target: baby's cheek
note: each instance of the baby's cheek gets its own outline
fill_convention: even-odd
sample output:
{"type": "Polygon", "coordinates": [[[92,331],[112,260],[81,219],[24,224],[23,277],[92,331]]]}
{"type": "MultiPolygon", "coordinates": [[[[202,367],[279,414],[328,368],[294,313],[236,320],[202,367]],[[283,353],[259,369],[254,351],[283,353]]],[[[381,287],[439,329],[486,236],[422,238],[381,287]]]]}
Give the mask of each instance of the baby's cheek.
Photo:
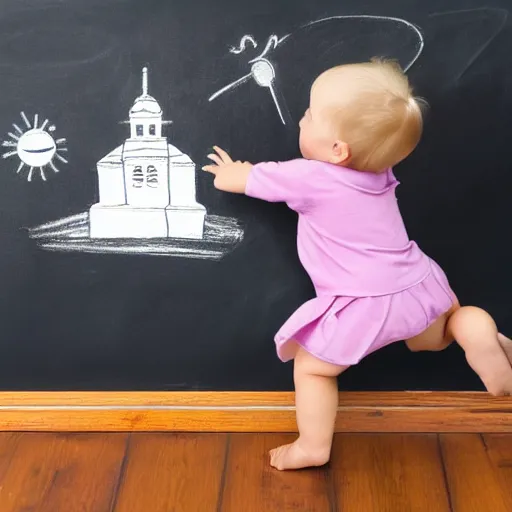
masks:
{"type": "Polygon", "coordinates": [[[303,137],[302,136],[299,140],[299,146],[301,153],[305,158],[309,158],[310,152],[310,148],[307,139],[303,137]]]}
{"type": "Polygon", "coordinates": [[[299,135],[299,146],[302,153],[304,152],[305,147],[305,143],[304,138],[305,140],[302,130],[299,135]]]}
{"type": "Polygon", "coordinates": [[[299,140],[300,144],[306,144],[307,139],[307,135],[305,130],[301,128],[301,129],[299,133],[299,140]]]}

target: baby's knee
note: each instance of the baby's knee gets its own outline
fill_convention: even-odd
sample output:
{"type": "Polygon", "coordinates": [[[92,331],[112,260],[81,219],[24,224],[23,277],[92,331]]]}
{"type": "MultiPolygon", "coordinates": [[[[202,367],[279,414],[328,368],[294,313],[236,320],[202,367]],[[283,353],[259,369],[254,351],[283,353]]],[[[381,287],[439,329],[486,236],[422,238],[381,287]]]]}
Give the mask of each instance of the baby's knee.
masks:
{"type": "Polygon", "coordinates": [[[482,339],[489,338],[490,334],[497,334],[497,328],[495,323],[491,316],[483,309],[473,306],[466,306],[457,310],[449,318],[447,330],[456,340],[466,345],[473,343],[479,344],[482,339]]]}

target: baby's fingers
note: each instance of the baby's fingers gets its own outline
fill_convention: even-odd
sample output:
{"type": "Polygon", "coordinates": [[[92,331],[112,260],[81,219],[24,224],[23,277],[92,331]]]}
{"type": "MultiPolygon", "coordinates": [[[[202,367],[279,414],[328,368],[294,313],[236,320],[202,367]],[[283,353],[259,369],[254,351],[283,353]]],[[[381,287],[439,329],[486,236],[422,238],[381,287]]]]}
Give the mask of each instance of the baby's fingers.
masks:
{"type": "Polygon", "coordinates": [[[206,165],[202,167],[202,170],[213,174],[216,175],[219,169],[219,167],[214,165],[206,165]]]}
{"type": "Polygon", "coordinates": [[[217,146],[214,146],[213,148],[218,154],[222,159],[222,160],[225,164],[232,163],[233,163],[233,161],[227,152],[217,146]]]}
{"type": "Polygon", "coordinates": [[[220,157],[218,155],[214,154],[210,154],[206,156],[211,160],[212,160],[219,166],[223,165],[224,163],[220,157]]]}

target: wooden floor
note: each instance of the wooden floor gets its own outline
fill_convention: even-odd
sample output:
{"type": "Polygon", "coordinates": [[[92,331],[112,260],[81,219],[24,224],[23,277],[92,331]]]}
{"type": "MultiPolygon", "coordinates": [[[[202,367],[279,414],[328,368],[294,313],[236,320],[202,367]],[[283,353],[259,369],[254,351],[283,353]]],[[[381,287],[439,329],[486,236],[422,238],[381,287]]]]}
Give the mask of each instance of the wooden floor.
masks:
{"type": "Polygon", "coordinates": [[[295,436],[276,434],[69,434],[1,433],[0,438],[0,512],[203,512],[342,511],[349,512],[512,512],[512,435],[446,434],[439,435],[341,434],[336,436],[332,462],[325,468],[295,472],[277,472],[268,467],[267,451],[276,445],[292,440],[295,436]]]}

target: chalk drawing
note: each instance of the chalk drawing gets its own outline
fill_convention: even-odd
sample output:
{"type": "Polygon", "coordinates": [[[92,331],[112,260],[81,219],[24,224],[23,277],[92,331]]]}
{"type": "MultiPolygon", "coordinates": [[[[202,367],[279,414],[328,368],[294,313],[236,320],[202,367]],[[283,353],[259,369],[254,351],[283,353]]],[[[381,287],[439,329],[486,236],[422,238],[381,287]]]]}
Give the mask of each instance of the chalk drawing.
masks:
{"type": "Polygon", "coordinates": [[[130,137],[121,145],[97,162],[99,201],[86,212],[43,224],[29,230],[29,236],[45,249],[56,251],[73,251],[94,253],[147,254],[175,256],[204,259],[218,259],[234,248],[243,239],[243,230],[236,219],[207,215],[206,208],[196,200],[196,166],[190,157],[168,142],[162,135],[162,109],[156,100],[148,94],[148,69],[144,68],[142,74],[142,93],[135,101],[129,113],[130,137]]]}
{"type": "MultiPolygon", "coordinates": [[[[264,50],[260,55],[255,58],[248,61],[251,66],[251,72],[222,88],[209,97],[209,102],[213,101],[221,95],[252,79],[261,87],[268,88],[273,100],[282,123],[286,125],[285,113],[286,107],[283,100],[280,100],[276,90],[275,80],[276,76],[275,68],[269,60],[265,58],[268,53],[288,37],[279,38],[275,35],[271,35],[268,40],[264,50]]],[[[247,42],[250,42],[255,49],[259,45],[251,35],[244,35],[241,40],[238,48],[231,48],[230,52],[234,54],[239,54],[245,51],[247,42]]]]}
{"type": "Polygon", "coordinates": [[[28,167],[27,181],[32,181],[34,169],[38,169],[41,180],[46,181],[45,167],[49,166],[56,174],[59,170],[55,164],[54,159],[67,164],[68,160],[60,154],[66,152],[67,148],[65,147],[66,139],[64,138],[55,139],[52,134],[55,130],[55,125],[48,125],[49,120],[45,119],[39,127],[39,117],[36,113],[32,124],[31,124],[25,113],[21,112],[22,121],[25,126],[22,128],[17,124],[13,123],[14,132],[8,132],[9,139],[3,141],[1,145],[9,150],[1,155],[4,159],[16,156],[19,158],[20,162],[16,172],[20,174],[24,167],[28,167]]]}
{"type": "MultiPolygon", "coordinates": [[[[275,35],[269,37],[262,53],[255,58],[248,61],[251,66],[250,72],[237,79],[218,90],[209,97],[210,102],[229,91],[233,90],[252,79],[261,87],[268,89],[271,95],[282,124],[287,125],[287,109],[284,97],[278,93],[276,82],[276,68],[272,61],[272,51],[285,42],[294,33],[290,33],[282,37],[275,35]]],[[[307,23],[300,28],[304,28],[335,19],[368,19],[392,22],[402,24],[415,33],[418,42],[415,55],[404,67],[406,72],[419,57],[424,47],[424,39],[419,29],[411,23],[401,18],[367,15],[348,15],[346,16],[332,16],[307,23]]],[[[241,39],[238,47],[232,47],[229,51],[233,54],[241,54],[246,51],[249,42],[254,49],[258,47],[258,43],[252,35],[244,35],[241,39]]],[[[344,37],[341,33],[340,38],[344,37]]]]}

